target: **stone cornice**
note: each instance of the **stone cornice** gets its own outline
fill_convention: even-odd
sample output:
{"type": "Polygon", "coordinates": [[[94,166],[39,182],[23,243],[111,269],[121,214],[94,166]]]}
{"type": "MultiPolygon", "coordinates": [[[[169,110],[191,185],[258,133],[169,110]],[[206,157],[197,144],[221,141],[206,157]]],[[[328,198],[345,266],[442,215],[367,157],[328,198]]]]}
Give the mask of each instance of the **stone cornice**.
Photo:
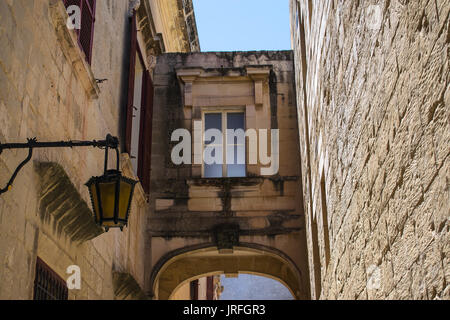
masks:
{"type": "Polygon", "coordinates": [[[136,10],[137,20],[138,32],[141,33],[145,44],[145,55],[152,55],[156,56],[161,54],[161,53],[165,52],[165,48],[163,38],[161,34],[156,32],[156,28],[153,19],[150,5],[148,0],[141,0],[139,5],[136,10]]]}
{"type": "Polygon", "coordinates": [[[207,69],[199,67],[183,68],[176,69],[176,73],[179,80],[184,84],[183,91],[184,103],[185,107],[193,107],[193,87],[195,82],[225,83],[234,82],[247,82],[252,81],[254,84],[254,96],[255,106],[263,106],[263,99],[264,87],[268,87],[268,82],[272,66],[268,65],[264,65],[262,66],[250,66],[243,68],[223,68],[207,69]]]}

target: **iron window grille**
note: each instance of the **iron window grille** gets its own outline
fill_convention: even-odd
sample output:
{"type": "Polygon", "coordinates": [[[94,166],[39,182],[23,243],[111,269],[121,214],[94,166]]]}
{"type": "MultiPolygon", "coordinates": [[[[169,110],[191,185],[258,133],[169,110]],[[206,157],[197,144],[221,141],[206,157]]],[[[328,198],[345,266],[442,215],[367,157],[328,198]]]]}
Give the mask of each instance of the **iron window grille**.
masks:
{"type": "Polygon", "coordinates": [[[46,264],[39,258],[37,258],[36,265],[36,270],[34,286],[34,300],[68,300],[68,289],[65,281],[60,277],[46,264]]]}

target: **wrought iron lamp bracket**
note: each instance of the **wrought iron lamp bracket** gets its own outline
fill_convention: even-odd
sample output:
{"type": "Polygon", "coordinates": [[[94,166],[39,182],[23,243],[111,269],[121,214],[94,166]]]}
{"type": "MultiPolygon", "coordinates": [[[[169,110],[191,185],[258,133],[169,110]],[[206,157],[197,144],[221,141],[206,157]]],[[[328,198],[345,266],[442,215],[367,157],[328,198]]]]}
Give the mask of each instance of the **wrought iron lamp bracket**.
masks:
{"type": "Polygon", "coordinates": [[[31,160],[34,148],[44,148],[67,147],[73,148],[74,147],[90,146],[105,149],[105,174],[107,170],[108,154],[109,148],[115,149],[117,160],[117,171],[119,168],[119,142],[118,138],[108,134],[105,140],[79,141],[72,141],[46,142],[38,142],[36,138],[28,138],[26,143],[0,143],[0,154],[7,149],[28,149],[28,155],[18,166],[4,188],[0,189],[0,195],[10,190],[17,175],[24,166],[27,163],[31,160]]]}

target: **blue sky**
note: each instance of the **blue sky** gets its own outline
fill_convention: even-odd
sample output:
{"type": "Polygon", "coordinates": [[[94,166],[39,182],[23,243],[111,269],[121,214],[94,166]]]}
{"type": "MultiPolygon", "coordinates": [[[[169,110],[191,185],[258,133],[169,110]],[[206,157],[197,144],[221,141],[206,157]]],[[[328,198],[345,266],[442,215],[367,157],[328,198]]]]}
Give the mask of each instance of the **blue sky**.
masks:
{"type": "Polygon", "coordinates": [[[220,300],[294,300],[288,288],[279,282],[269,278],[246,274],[239,274],[239,278],[226,278],[225,276],[221,276],[221,284],[225,289],[220,297],[220,300]]]}
{"type": "Polygon", "coordinates": [[[264,50],[290,50],[289,4],[289,0],[193,0],[197,25],[200,41],[201,51],[241,51],[264,50]]]}
{"type": "MultiPolygon", "coordinates": [[[[201,51],[242,51],[265,50],[290,50],[290,27],[289,0],[193,0],[195,14],[200,42],[201,51]]],[[[289,290],[280,283],[269,278],[247,275],[241,275],[236,279],[222,277],[221,281],[224,286],[225,290],[221,298],[222,300],[251,299],[269,300],[286,299],[292,299],[289,290]]]]}

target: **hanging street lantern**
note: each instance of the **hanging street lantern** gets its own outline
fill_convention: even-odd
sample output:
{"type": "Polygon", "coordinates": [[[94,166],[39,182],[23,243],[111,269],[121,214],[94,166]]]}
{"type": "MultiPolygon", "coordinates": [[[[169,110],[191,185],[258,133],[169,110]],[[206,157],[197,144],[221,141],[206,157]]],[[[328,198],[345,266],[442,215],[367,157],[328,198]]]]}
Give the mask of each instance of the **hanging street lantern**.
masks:
{"type": "Polygon", "coordinates": [[[127,225],[131,202],[136,182],[138,182],[122,176],[120,171],[114,170],[108,170],[105,174],[99,177],[92,177],[86,184],[90,193],[95,220],[98,225],[104,227],[107,232],[109,228],[119,227],[123,231],[123,227],[127,225]]]}
{"type": "Polygon", "coordinates": [[[135,186],[138,181],[133,180],[123,176],[119,168],[119,139],[108,134],[106,140],[96,141],[78,141],[44,142],[37,142],[36,138],[28,139],[28,143],[12,143],[0,144],[0,154],[7,149],[29,149],[29,153],[26,159],[17,167],[5,188],[0,189],[0,195],[6,192],[12,188],[12,184],[21,168],[31,159],[33,148],[68,147],[91,146],[105,149],[104,174],[98,177],[92,177],[86,184],[90,194],[95,222],[107,231],[111,228],[120,228],[122,231],[124,226],[127,226],[130,209],[135,186]],[[116,150],[116,170],[108,170],[108,153],[110,148],[116,150]]]}
{"type": "Polygon", "coordinates": [[[106,146],[105,153],[105,161],[104,174],[99,177],[92,177],[86,184],[89,190],[96,223],[100,226],[104,227],[106,232],[111,228],[119,228],[123,231],[123,227],[127,225],[131,203],[136,181],[122,176],[119,170],[119,155],[117,147],[116,150],[117,166],[116,170],[107,170],[108,154],[108,146],[106,146]]]}

